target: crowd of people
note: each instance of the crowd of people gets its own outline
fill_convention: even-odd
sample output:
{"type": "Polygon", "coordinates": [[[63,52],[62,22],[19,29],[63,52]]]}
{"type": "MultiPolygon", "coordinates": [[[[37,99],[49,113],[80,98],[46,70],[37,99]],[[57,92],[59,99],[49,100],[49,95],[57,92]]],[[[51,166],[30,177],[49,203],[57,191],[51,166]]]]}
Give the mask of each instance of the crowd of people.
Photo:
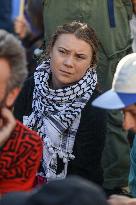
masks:
{"type": "Polygon", "coordinates": [[[75,205],[80,204],[89,205],[136,205],[136,141],[135,137],[136,129],[136,79],[135,26],[136,0],[102,0],[68,1],[58,0],[57,5],[55,0],[20,0],[18,10],[15,11],[16,0],[1,1],[0,6],[0,204],[4,205],[13,204],[31,205],[44,204],[55,205],[59,204],[68,205],[75,205]]]}

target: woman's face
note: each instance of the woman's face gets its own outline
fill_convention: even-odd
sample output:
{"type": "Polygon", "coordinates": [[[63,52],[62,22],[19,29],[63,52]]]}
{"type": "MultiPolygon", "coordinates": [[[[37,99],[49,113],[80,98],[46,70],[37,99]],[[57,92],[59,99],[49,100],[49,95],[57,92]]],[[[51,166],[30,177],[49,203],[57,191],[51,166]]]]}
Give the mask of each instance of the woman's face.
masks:
{"type": "Polygon", "coordinates": [[[83,77],[90,66],[92,59],[93,52],[91,47],[88,43],[83,40],[79,39],[73,34],[61,34],[57,40],[56,41],[50,53],[51,62],[52,77],[53,89],[56,89],[64,87],[73,84],[78,81],[83,77]]]}

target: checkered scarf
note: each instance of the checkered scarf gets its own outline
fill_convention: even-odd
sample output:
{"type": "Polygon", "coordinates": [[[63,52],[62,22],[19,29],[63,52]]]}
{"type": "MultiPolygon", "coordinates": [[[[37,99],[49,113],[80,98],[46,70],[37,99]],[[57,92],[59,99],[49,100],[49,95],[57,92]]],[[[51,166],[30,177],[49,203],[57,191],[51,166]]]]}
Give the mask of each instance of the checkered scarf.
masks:
{"type": "Polygon", "coordinates": [[[96,72],[94,68],[89,68],[83,78],[77,83],[73,85],[60,89],[54,90],[50,88],[48,83],[51,75],[50,63],[49,59],[38,66],[34,74],[35,85],[33,93],[33,99],[32,108],[33,110],[30,116],[24,116],[24,124],[25,124],[32,129],[36,130],[43,139],[43,156],[40,171],[40,176],[45,176],[48,180],[58,178],[64,178],[67,173],[68,160],[75,158],[72,153],[76,134],[80,122],[81,112],[90,98],[95,88],[97,81],[97,77],[96,72]],[[59,165],[61,164],[61,169],[59,165]]]}

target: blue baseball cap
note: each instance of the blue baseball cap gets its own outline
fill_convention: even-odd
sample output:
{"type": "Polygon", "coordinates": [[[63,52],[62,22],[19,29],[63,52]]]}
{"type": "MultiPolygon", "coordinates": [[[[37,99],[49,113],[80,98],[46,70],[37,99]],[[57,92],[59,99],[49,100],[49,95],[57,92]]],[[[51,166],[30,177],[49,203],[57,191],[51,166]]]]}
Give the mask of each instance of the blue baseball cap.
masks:
{"type": "Polygon", "coordinates": [[[119,109],[124,108],[135,103],[136,103],[136,53],[132,53],[132,54],[127,55],[119,61],[118,66],[117,64],[116,72],[115,72],[111,89],[104,93],[93,101],[92,104],[93,106],[106,109],[119,109]]]}

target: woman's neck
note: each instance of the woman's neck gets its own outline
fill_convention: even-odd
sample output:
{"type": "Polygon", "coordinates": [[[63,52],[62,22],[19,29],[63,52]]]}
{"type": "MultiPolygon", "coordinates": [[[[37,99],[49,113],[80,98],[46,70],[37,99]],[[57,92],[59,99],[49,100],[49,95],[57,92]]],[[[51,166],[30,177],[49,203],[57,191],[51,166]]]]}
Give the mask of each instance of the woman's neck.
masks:
{"type": "Polygon", "coordinates": [[[56,81],[55,77],[54,79],[52,75],[51,74],[49,81],[49,86],[50,88],[55,90],[60,89],[62,89],[72,85],[76,83],[77,82],[73,83],[67,85],[60,83],[57,81],[56,81]]]}

